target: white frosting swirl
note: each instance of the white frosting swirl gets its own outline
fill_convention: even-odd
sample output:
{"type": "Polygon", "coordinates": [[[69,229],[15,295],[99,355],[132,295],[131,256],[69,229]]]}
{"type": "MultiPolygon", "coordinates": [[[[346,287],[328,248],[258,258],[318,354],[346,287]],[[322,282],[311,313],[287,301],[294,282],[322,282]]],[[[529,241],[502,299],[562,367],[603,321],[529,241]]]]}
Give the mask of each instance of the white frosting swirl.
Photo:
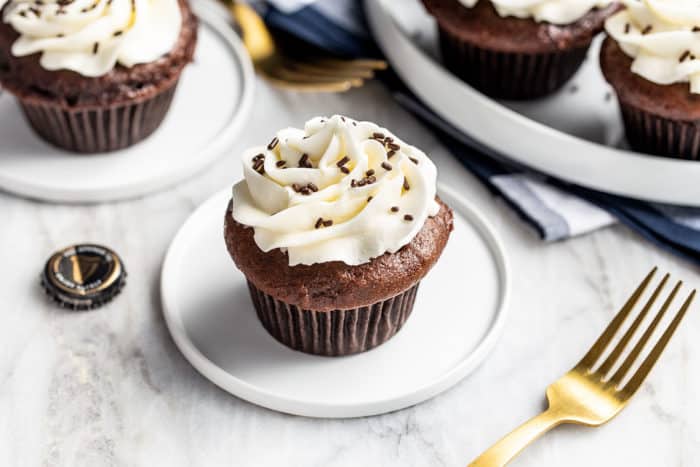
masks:
{"type": "Polygon", "coordinates": [[[86,77],[97,77],[105,74],[114,68],[117,63],[127,67],[154,61],[171,51],[179,36],[182,18],[178,0],[10,0],[3,15],[4,22],[8,23],[21,35],[12,46],[12,54],[19,57],[41,52],[40,66],[48,70],[65,69],[75,71],[86,77]]]}
{"type": "Polygon", "coordinates": [[[618,43],[623,51],[633,59],[631,71],[656,84],[665,85],[682,82],[690,82],[690,93],[700,93],[700,36],[700,3],[694,0],[621,0],[626,8],[606,20],[605,29],[618,43]]]}
{"type": "Polygon", "coordinates": [[[290,128],[280,131],[270,145],[251,149],[243,155],[244,179],[233,187],[233,217],[237,222],[254,228],[256,245],[265,252],[278,248],[287,252],[290,265],[341,261],[349,265],[362,264],[387,252],[395,252],[410,242],[423,226],[427,218],[437,214],[439,207],[436,201],[436,167],[422,151],[403,142],[386,130],[370,122],[358,122],[342,116],[315,118],[306,123],[304,130],[290,128]]]}
{"type": "MultiPolygon", "coordinates": [[[[569,24],[577,21],[594,8],[603,8],[612,3],[612,0],[490,0],[499,15],[503,17],[511,16],[521,18],[531,18],[538,22],[545,22],[553,24],[562,25],[569,24]]],[[[473,7],[479,0],[458,0],[465,6],[469,8],[473,7]]]]}

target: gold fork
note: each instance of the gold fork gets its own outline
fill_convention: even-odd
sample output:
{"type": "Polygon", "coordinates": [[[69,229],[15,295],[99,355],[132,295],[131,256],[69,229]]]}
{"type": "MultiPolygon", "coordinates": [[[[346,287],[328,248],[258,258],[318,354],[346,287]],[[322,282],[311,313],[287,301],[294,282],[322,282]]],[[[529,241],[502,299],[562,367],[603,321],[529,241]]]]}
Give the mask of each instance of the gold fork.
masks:
{"type": "Polygon", "coordinates": [[[571,370],[547,388],[546,394],[549,405],[547,410],[522,425],[499,441],[471,463],[469,467],[493,467],[504,466],[514,458],[527,446],[546,432],[562,423],[570,423],[591,426],[600,426],[615,417],[626,405],[639,388],[655,364],[677,328],[694,298],[696,291],[692,291],[654,346],[628,380],[626,377],[637,360],[681,287],[682,282],[678,282],[636,344],[625,358],[620,358],[670,278],[669,274],[665,275],[638,315],[607,356],[603,359],[604,354],[616,335],[620,334],[623,325],[658,269],[654,267],[580,362],[571,370]],[[601,359],[601,364],[596,366],[601,359]]]}
{"type": "Polygon", "coordinates": [[[361,59],[351,60],[312,57],[296,58],[282,53],[262,19],[252,7],[236,0],[223,0],[240,27],[244,44],[252,59],[256,71],[273,85],[289,90],[315,92],[342,92],[362,85],[364,81],[373,77],[375,71],[387,69],[387,62],[380,60],[361,59]]]}

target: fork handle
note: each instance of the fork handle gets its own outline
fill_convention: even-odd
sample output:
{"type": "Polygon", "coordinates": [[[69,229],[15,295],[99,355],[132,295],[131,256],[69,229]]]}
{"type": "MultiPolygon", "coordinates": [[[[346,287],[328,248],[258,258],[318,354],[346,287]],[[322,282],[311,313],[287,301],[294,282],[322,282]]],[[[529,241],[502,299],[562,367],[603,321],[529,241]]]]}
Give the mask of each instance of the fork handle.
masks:
{"type": "Polygon", "coordinates": [[[506,465],[512,460],[526,447],[545,433],[560,424],[565,420],[555,411],[550,408],[526,422],[504,437],[493,445],[476,459],[469,464],[469,467],[501,467],[506,465]]]}

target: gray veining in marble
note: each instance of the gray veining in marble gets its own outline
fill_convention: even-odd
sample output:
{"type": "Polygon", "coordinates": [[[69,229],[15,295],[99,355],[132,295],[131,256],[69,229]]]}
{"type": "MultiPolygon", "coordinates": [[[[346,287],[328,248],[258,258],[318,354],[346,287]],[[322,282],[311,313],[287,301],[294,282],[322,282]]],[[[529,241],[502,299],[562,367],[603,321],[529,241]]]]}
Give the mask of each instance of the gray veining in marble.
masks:
{"type": "MultiPolygon", "coordinates": [[[[249,124],[228,154],[198,177],[172,189],[145,198],[96,206],[55,206],[0,194],[0,297],[0,466],[322,466],[462,466],[502,435],[543,408],[544,387],[572,365],[594,339],[629,292],[655,263],[696,285],[700,284],[699,271],[654,248],[620,226],[562,243],[544,244],[449,156],[432,135],[393,103],[377,83],[345,95],[302,95],[277,92],[260,83],[249,124]],[[439,397],[409,409],[377,417],[352,420],[315,420],[278,414],[252,405],[226,394],[195,372],[177,351],[162,321],[158,288],[160,267],[169,241],[192,210],[214,192],[240,178],[238,154],[245,147],[268,140],[276,128],[301,124],[313,115],[339,113],[380,122],[430,154],[439,166],[440,177],[481,207],[500,232],[511,255],[514,278],[510,319],[495,352],[473,375],[439,397]],[[122,254],[130,273],[128,286],[114,303],[90,313],[67,313],[47,303],[38,286],[38,274],[47,256],[56,249],[79,241],[95,241],[112,246],[122,254]]],[[[694,466],[700,458],[700,375],[700,316],[693,310],[648,383],[618,419],[601,428],[562,427],[528,449],[513,466],[694,466]]]]}

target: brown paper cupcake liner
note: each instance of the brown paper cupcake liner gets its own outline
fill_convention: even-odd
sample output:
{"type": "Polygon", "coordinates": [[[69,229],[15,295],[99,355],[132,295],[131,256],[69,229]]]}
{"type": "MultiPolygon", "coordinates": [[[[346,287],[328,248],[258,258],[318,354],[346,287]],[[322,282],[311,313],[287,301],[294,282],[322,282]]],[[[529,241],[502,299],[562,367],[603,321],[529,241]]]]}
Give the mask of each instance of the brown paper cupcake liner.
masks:
{"type": "Polygon", "coordinates": [[[139,102],[102,108],[80,109],[67,109],[63,106],[29,99],[19,99],[20,105],[34,131],[49,143],[72,152],[85,153],[100,153],[118,150],[136,144],[152,134],[162,122],[170,107],[177,85],[177,81],[172,85],[150,98],[139,102]]]}
{"type": "Polygon", "coordinates": [[[700,121],[691,121],[673,120],[645,111],[619,100],[627,139],[630,146],[635,150],[644,153],[674,158],[692,160],[700,160],[700,121]]]}
{"type": "Polygon", "coordinates": [[[523,100],[541,97],[556,91],[573,76],[585,59],[589,45],[569,50],[549,53],[520,53],[502,52],[479,47],[463,40],[440,27],[440,42],[444,64],[456,75],[480,91],[492,97],[513,100],[523,100]]]}
{"type": "Polygon", "coordinates": [[[367,351],[387,341],[399,331],[411,313],[419,284],[391,298],[368,306],[351,309],[335,310],[326,312],[301,309],[297,306],[288,304],[266,294],[248,282],[249,291],[258,316],[266,330],[277,340],[292,349],[307,353],[326,356],[342,356],[367,351]]]}

